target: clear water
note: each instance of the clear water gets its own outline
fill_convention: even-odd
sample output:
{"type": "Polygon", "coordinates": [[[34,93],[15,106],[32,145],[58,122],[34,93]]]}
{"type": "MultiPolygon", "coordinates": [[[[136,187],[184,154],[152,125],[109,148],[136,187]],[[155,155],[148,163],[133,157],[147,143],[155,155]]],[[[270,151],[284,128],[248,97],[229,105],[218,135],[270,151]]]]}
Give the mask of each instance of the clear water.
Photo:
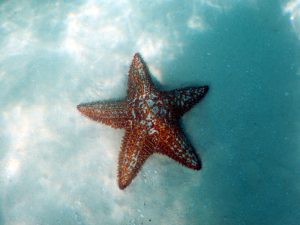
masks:
{"type": "Polygon", "coordinates": [[[129,0],[117,1],[15,1],[0,2],[0,174],[0,224],[11,225],[83,225],[114,224],[131,225],[135,224],[202,225],[298,225],[300,220],[300,47],[300,0],[273,1],[246,0],[150,1],[129,0]],[[210,85],[210,90],[206,98],[183,117],[182,122],[185,131],[203,161],[203,170],[196,172],[180,166],[168,158],[155,155],[148,160],[135,180],[125,191],[119,191],[116,180],[117,162],[123,131],[93,122],[81,116],[75,108],[78,103],[96,100],[124,98],[126,93],[127,72],[134,52],[140,52],[150,68],[153,78],[161,88],[167,90],[192,85],[210,85]]]}

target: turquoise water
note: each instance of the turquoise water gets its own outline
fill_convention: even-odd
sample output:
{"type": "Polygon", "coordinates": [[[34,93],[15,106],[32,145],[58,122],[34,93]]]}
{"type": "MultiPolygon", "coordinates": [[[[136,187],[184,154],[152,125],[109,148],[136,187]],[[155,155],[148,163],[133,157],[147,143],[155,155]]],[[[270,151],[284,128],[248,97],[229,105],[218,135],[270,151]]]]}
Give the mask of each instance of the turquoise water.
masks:
{"type": "Polygon", "coordinates": [[[300,220],[300,18],[300,4],[299,0],[281,1],[260,1],[256,0],[232,1],[210,0],[204,1],[153,1],[146,3],[139,1],[87,1],[0,1],[0,104],[0,224],[11,225],[46,225],[69,224],[94,225],[102,224],[139,225],[143,224],[194,225],[272,225],[298,225],[300,220]],[[148,65],[156,84],[163,90],[168,90],[193,85],[209,85],[210,89],[206,97],[182,118],[182,127],[202,159],[203,167],[202,171],[192,171],[163,156],[155,155],[148,160],[130,186],[122,192],[117,185],[117,161],[124,130],[116,130],[89,120],[81,116],[76,109],[77,104],[89,101],[124,98],[126,94],[128,68],[135,52],[140,52],[148,65]]]}

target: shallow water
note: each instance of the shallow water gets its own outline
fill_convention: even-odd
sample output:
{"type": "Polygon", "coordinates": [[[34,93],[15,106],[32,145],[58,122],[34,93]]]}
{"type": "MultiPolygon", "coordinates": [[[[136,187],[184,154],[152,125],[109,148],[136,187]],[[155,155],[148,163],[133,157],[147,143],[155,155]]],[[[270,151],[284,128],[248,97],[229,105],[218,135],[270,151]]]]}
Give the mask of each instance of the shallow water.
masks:
{"type": "Polygon", "coordinates": [[[60,1],[0,1],[0,104],[0,224],[11,225],[55,225],[59,224],[104,225],[162,224],[175,225],[249,225],[298,225],[300,220],[300,43],[300,1],[217,0],[189,1],[182,3],[175,1],[154,1],[147,3],[140,1],[97,1],[88,0],[71,3],[60,1]],[[130,186],[122,192],[117,185],[117,161],[124,130],[116,130],[83,117],[76,109],[77,104],[90,101],[125,98],[126,93],[128,68],[135,52],[140,52],[148,64],[153,80],[161,89],[166,90],[193,85],[209,85],[210,89],[206,97],[182,118],[182,127],[202,159],[203,167],[202,171],[192,171],[163,156],[155,155],[148,160],[130,186]]]}

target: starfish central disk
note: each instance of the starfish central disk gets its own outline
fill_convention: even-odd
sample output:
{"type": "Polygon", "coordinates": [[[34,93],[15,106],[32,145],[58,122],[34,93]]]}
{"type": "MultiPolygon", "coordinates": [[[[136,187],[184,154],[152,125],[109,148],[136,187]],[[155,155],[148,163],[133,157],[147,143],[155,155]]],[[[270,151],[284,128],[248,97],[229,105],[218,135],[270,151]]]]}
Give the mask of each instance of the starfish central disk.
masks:
{"type": "Polygon", "coordinates": [[[119,156],[118,177],[118,182],[120,189],[126,188],[137,174],[146,160],[154,153],[158,153],[163,154],[171,158],[189,168],[197,170],[201,170],[201,161],[194,149],[181,130],[178,122],[181,116],[201,100],[208,90],[208,86],[190,87],[168,91],[161,91],[156,88],[151,80],[149,72],[147,67],[140,55],[137,52],[134,56],[129,72],[127,98],[121,101],[101,101],[81,104],[77,106],[78,110],[83,114],[91,119],[105,124],[115,128],[121,128],[125,129],[125,135],[122,142],[121,152],[119,156]]]}

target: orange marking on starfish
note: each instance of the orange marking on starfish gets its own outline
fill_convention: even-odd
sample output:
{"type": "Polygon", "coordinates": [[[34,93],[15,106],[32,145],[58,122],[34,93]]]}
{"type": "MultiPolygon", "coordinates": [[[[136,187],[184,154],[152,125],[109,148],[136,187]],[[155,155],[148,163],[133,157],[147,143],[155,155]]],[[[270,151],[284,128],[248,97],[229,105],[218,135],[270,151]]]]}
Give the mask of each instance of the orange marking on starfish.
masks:
{"type": "Polygon", "coordinates": [[[161,91],[157,90],[151,80],[149,71],[145,63],[137,52],[134,56],[129,72],[127,97],[124,101],[106,102],[96,102],[80,104],[77,107],[80,112],[91,119],[105,124],[115,128],[124,128],[125,132],[119,157],[118,178],[118,182],[120,189],[126,188],[132,181],[139,171],[146,160],[154,153],[161,153],[171,158],[189,168],[197,170],[201,170],[201,162],[193,147],[181,131],[178,122],[180,117],[202,99],[208,90],[208,86],[196,87],[191,87],[169,91],[161,91]]]}

